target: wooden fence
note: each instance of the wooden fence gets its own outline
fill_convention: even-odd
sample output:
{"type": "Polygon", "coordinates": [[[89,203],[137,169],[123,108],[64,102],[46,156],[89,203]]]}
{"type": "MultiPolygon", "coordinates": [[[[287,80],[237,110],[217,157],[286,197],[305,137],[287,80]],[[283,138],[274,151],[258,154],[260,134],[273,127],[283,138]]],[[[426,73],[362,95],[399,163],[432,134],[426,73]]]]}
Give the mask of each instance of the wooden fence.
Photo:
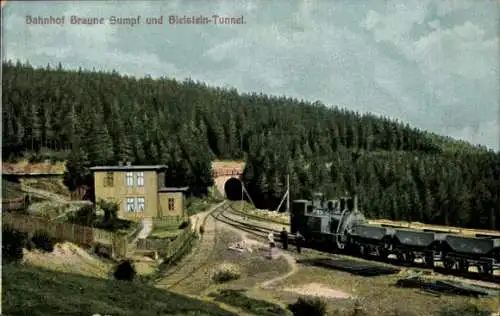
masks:
{"type": "Polygon", "coordinates": [[[69,223],[60,223],[52,222],[45,218],[25,215],[4,213],[2,217],[3,223],[12,226],[13,228],[30,234],[40,230],[46,231],[50,235],[58,240],[66,240],[81,245],[91,245],[94,241],[94,235],[93,228],[69,223]]]}
{"type": "Polygon", "coordinates": [[[193,234],[190,221],[187,226],[183,229],[182,233],[177,236],[174,240],[164,239],[151,238],[139,239],[136,246],[137,250],[150,251],[157,251],[160,255],[166,259],[170,258],[174,255],[183,247],[185,243],[189,241],[193,234]]]}
{"type": "MultiPolygon", "coordinates": [[[[111,248],[113,257],[126,257],[129,250],[129,241],[133,233],[128,234],[124,233],[111,232],[101,229],[64,222],[54,222],[45,218],[19,214],[3,213],[2,217],[3,225],[9,225],[18,230],[31,234],[37,231],[42,230],[47,232],[51,236],[58,240],[68,241],[79,245],[88,246],[103,245],[111,248]]],[[[162,256],[168,259],[174,255],[189,241],[193,234],[190,221],[188,224],[178,236],[174,240],[145,238],[137,241],[136,249],[141,250],[157,251],[162,256]]]]}
{"type": "Polygon", "coordinates": [[[2,216],[3,224],[9,225],[18,230],[31,234],[39,230],[45,231],[51,236],[58,240],[68,241],[79,245],[90,246],[97,244],[111,245],[114,256],[122,257],[126,257],[128,248],[127,234],[115,233],[100,229],[64,222],[53,222],[45,218],[26,215],[4,213],[2,216]]]}

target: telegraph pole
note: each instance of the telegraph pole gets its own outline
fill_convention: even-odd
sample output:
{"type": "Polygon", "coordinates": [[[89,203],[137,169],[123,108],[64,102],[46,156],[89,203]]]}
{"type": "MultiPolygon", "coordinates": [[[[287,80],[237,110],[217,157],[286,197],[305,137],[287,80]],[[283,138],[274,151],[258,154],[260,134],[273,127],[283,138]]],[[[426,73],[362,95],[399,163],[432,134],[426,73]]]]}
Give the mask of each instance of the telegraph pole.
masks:
{"type": "Polygon", "coordinates": [[[287,201],[286,212],[289,213],[290,209],[290,195],[289,178],[289,174],[287,174],[287,201]]]}
{"type": "Polygon", "coordinates": [[[240,202],[241,206],[240,204],[241,208],[241,211],[243,211],[244,205],[244,188],[242,180],[241,183],[241,204],[240,202]]]}

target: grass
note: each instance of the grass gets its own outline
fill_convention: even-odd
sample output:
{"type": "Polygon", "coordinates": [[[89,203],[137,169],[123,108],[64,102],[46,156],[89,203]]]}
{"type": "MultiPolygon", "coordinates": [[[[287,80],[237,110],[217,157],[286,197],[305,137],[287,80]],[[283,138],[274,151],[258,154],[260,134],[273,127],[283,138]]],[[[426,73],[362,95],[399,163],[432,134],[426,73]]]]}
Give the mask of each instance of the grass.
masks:
{"type": "Polygon", "coordinates": [[[245,201],[234,201],[230,203],[231,208],[237,212],[242,212],[246,214],[250,218],[257,220],[271,222],[282,225],[289,225],[289,217],[285,214],[278,213],[274,212],[270,212],[265,210],[260,210],[256,209],[253,205],[245,201]],[[241,206],[243,202],[243,207],[241,206]]]}
{"type": "MultiPolygon", "coordinates": [[[[327,300],[327,310],[334,315],[342,315],[352,313],[356,301],[370,315],[439,315],[441,310],[466,305],[474,305],[494,311],[500,309],[500,301],[496,298],[477,299],[458,296],[434,295],[414,289],[398,288],[396,284],[397,280],[409,274],[406,270],[400,274],[375,277],[367,277],[355,276],[345,272],[316,267],[301,267],[298,272],[280,283],[282,287],[295,287],[312,283],[319,283],[336,290],[344,291],[359,298],[355,300],[327,300]]],[[[282,292],[275,297],[280,300],[290,299],[290,293],[282,292]]],[[[315,251],[307,250],[302,257],[306,257],[319,254],[315,251]]]]}
{"type": "Polygon", "coordinates": [[[64,184],[62,179],[42,178],[35,179],[28,179],[22,180],[24,184],[33,188],[50,192],[60,195],[68,197],[70,196],[70,192],[68,188],[64,184]]]}
{"type": "Polygon", "coordinates": [[[259,300],[249,297],[244,294],[245,290],[236,290],[226,289],[218,292],[210,293],[209,296],[214,297],[215,301],[222,302],[232,306],[237,307],[248,313],[263,316],[283,316],[291,314],[280,306],[263,300],[259,300]]]}
{"type": "Polygon", "coordinates": [[[240,252],[228,249],[229,244],[241,241],[240,237],[233,232],[225,231],[218,233],[217,240],[212,252],[206,254],[207,258],[207,264],[202,266],[190,276],[189,283],[181,284],[176,287],[182,292],[196,295],[207,294],[219,289],[250,288],[266,280],[288,272],[290,269],[285,259],[281,258],[274,260],[269,260],[264,256],[269,252],[260,250],[253,246],[252,248],[253,252],[240,252]],[[218,285],[212,278],[218,267],[228,263],[237,265],[240,274],[240,278],[236,280],[232,280],[218,285]]]}
{"type": "Polygon", "coordinates": [[[140,223],[123,219],[118,218],[114,220],[113,226],[107,226],[104,221],[104,217],[102,216],[97,216],[95,220],[92,225],[95,228],[101,229],[114,232],[121,233],[131,234],[132,232],[137,230],[139,227],[140,223]]]}
{"type": "Polygon", "coordinates": [[[37,203],[33,203],[31,207],[31,215],[41,216],[48,219],[52,219],[57,217],[67,212],[71,206],[67,204],[63,204],[56,202],[46,201],[37,203]]]}
{"type": "Polygon", "coordinates": [[[102,315],[107,314],[115,316],[122,315],[221,315],[236,315],[222,309],[215,304],[193,299],[167,291],[158,289],[134,282],[127,282],[102,279],[67,273],[60,273],[26,265],[15,264],[3,266],[2,310],[5,315],[92,315],[98,313],[102,315]]]}
{"type": "Polygon", "coordinates": [[[191,197],[187,198],[186,205],[188,215],[190,216],[206,211],[212,207],[213,206],[221,202],[222,200],[220,197],[216,196],[216,193],[212,193],[209,197],[205,198],[203,198],[191,197]]]}
{"type": "Polygon", "coordinates": [[[183,229],[168,229],[154,228],[152,232],[149,237],[155,238],[166,239],[173,239],[175,238],[183,232],[183,229]]]}
{"type": "Polygon", "coordinates": [[[182,227],[183,223],[188,221],[187,217],[179,220],[153,220],[153,229],[149,237],[155,238],[166,239],[173,239],[183,232],[184,227],[182,227]]]}

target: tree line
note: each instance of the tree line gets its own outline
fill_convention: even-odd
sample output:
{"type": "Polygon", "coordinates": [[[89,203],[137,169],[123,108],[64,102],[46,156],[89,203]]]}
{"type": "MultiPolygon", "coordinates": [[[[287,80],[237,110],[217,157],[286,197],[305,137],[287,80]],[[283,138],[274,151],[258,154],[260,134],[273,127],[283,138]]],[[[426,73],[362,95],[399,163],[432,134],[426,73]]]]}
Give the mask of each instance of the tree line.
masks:
{"type": "Polygon", "coordinates": [[[211,161],[216,158],[247,161],[244,182],[255,203],[264,208],[276,209],[286,189],[286,175],[290,174],[291,198],[308,198],[313,191],[322,191],[332,198],[346,193],[359,195],[361,209],[369,216],[401,220],[416,220],[429,223],[500,229],[500,155],[485,148],[422,131],[392,119],[354,112],[338,107],[328,107],[318,101],[313,103],[282,96],[271,96],[257,93],[243,94],[234,89],[215,88],[189,79],[182,81],[165,78],[138,78],[123,76],[114,71],[109,73],[83,70],[64,70],[61,65],[35,68],[28,64],[8,61],[3,63],[3,160],[14,160],[24,157],[32,160],[53,159],[68,160],[66,182],[72,191],[84,184],[93,186],[89,166],[130,161],[134,164],[165,164],[169,166],[165,181],[172,186],[189,185],[194,195],[204,195],[212,184],[211,161]]]}

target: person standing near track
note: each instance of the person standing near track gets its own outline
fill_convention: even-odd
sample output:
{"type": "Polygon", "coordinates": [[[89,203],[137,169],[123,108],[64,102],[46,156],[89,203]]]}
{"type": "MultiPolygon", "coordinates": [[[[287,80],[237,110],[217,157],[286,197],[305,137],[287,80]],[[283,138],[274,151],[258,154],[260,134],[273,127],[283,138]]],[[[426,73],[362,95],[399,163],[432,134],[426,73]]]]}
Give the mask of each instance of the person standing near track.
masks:
{"type": "Polygon", "coordinates": [[[274,235],[275,234],[271,231],[268,236],[268,240],[270,245],[270,248],[274,248],[275,246],[274,235]]]}
{"type": "Polygon", "coordinates": [[[301,248],[305,239],[299,231],[297,231],[296,234],[295,239],[296,237],[295,243],[296,241],[296,247],[298,254],[301,254],[301,248]]]}
{"type": "Polygon", "coordinates": [[[285,228],[284,227],[280,234],[281,239],[284,251],[288,249],[288,233],[285,228]]]}

